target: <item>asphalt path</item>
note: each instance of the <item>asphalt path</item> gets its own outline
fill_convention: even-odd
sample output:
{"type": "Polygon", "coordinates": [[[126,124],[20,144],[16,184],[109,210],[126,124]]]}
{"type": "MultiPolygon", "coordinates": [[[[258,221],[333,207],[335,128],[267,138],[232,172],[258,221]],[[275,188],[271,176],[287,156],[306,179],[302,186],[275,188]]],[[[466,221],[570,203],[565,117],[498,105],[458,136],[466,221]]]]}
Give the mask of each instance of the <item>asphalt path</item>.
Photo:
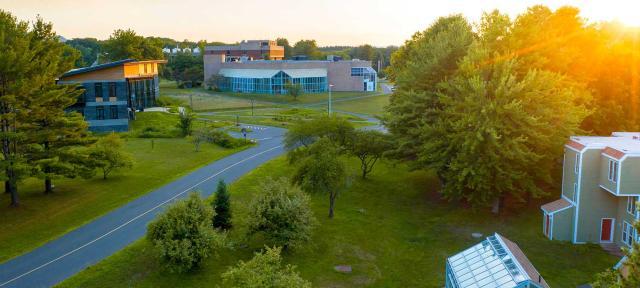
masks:
{"type": "Polygon", "coordinates": [[[136,240],[144,236],[148,224],[171,203],[178,199],[184,198],[192,191],[197,191],[207,197],[215,190],[219,180],[231,182],[265,162],[283,154],[282,139],[286,130],[280,128],[251,125],[251,132],[246,136],[257,141],[257,145],[214,162],[132,201],[119,208],[84,225],[28,253],[12,259],[0,265],[0,287],[50,287],[60,282],[122,249],[136,240]]]}

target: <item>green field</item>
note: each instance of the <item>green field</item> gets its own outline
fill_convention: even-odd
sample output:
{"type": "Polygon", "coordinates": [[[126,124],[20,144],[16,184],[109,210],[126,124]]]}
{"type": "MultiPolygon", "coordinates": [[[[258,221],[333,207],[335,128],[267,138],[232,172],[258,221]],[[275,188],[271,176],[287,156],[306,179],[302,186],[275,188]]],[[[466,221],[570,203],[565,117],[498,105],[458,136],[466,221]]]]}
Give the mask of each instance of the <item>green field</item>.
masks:
{"type": "Polygon", "coordinates": [[[384,112],[384,108],[389,102],[389,95],[379,95],[381,96],[376,96],[357,99],[345,101],[341,101],[333,103],[333,109],[340,111],[344,111],[357,113],[370,115],[375,116],[381,116],[384,112]]]}
{"type": "MultiPolygon", "coordinates": [[[[18,187],[21,204],[20,208],[9,208],[9,197],[2,197],[0,204],[0,219],[2,219],[2,229],[0,233],[0,263],[29,251],[73,229],[150,191],[199,167],[243,149],[226,149],[208,144],[202,146],[200,152],[194,152],[194,146],[183,138],[144,139],[127,137],[124,148],[134,156],[136,163],[133,168],[117,171],[105,181],[98,174],[92,179],[68,179],[54,180],[55,187],[53,195],[44,195],[42,180],[28,179],[18,187]]],[[[156,125],[162,127],[168,125],[173,127],[177,119],[166,113],[154,112],[138,113],[138,120],[132,124],[133,130],[147,118],[158,118],[156,125]]]]}
{"type": "MultiPolygon", "coordinates": [[[[264,108],[262,109],[256,109],[255,111],[247,110],[243,110],[223,112],[218,112],[214,114],[199,114],[197,118],[208,119],[213,121],[228,122],[233,122],[237,121],[241,123],[262,125],[275,126],[286,126],[297,122],[315,119],[327,115],[326,110],[319,109],[297,108],[264,108]]],[[[359,126],[364,119],[351,115],[336,113],[337,117],[343,117],[348,120],[353,122],[355,126],[359,126]]]]}
{"type": "MultiPolygon", "coordinates": [[[[295,99],[291,96],[287,95],[256,94],[244,93],[216,92],[202,88],[189,88],[181,89],[177,88],[175,82],[163,80],[160,83],[160,96],[168,96],[182,101],[187,105],[193,104],[193,111],[207,111],[230,110],[255,107],[253,108],[270,107],[276,107],[282,105],[300,105],[315,104],[328,101],[329,93],[316,93],[304,94],[295,99]]],[[[332,99],[346,99],[379,94],[377,92],[332,92],[332,99]]]]}
{"type": "MultiPolygon", "coordinates": [[[[314,234],[312,242],[302,249],[284,253],[285,262],[296,265],[302,276],[312,281],[314,287],[443,287],[445,258],[480,241],[471,237],[471,232],[480,232],[488,235],[497,232],[518,243],[523,250],[552,287],[572,287],[589,282],[594,274],[612,266],[618,259],[607,254],[597,245],[573,245],[569,243],[547,240],[541,233],[541,214],[536,203],[498,217],[486,212],[476,212],[442,201],[436,193],[438,183],[433,174],[422,171],[409,172],[406,166],[382,162],[374,171],[369,180],[354,178],[351,186],[337,198],[335,219],[327,219],[327,196],[312,195],[312,207],[320,223],[314,234]],[[341,274],[333,270],[334,265],[352,265],[352,274],[341,274]]],[[[264,246],[259,240],[243,241],[244,218],[247,213],[247,204],[259,190],[260,181],[266,177],[290,176],[292,169],[283,157],[265,164],[241,178],[230,186],[235,227],[230,234],[235,249],[222,251],[219,256],[208,259],[201,269],[184,275],[171,274],[161,268],[148,243],[143,239],[62,283],[60,287],[103,287],[124,286],[147,287],[191,287],[214,286],[220,282],[220,274],[238,261],[249,259],[254,251],[264,246]]],[[[357,175],[357,163],[350,162],[350,173],[357,175]]]]}

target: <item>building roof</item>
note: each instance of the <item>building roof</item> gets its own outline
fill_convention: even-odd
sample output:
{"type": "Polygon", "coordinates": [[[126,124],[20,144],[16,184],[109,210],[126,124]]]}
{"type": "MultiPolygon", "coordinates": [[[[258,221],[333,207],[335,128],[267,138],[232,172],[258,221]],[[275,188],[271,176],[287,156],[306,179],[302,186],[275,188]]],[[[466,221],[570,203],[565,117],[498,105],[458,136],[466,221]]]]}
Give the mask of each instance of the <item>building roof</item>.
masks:
{"type": "Polygon", "coordinates": [[[243,78],[270,78],[275,76],[278,72],[282,71],[288,75],[293,78],[314,77],[327,77],[327,69],[281,69],[283,70],[275,69],[243,69],[223,68],[218,72],[222,75],[226,77],[243,78]]]}
{"type": "Polygon", "coordinates": [[[543,210],[548,214],[552,214],[563,209],[570,207],[572,204],[563,198],[562,198],[555,201],[542,205],[541,208],[543,210]]]}
{"type": "Polygon", "coordinates": [[[62,75],[61,77],[67,77],[79,74],[95,71],[109,68],[116,67],[123,64],[137,61],[134,59],[125,59],[117,61],[87,67],[72,69],[62,75]]]}
{"type": "Polygon", "coordinates": [[[620,159],[626,155],[631,154],[635,156],[640,156],[640,132],[613,132],[611,136],[607,137],[599,136],[572,136],[566,145],[574,148],[578,150],[582,150],[582,148],[586,148],[603,149],[603,153],[616,159],[620,159]]]}
{"type": "Polygon", "coordinates": [[[516,244],[496,233],[479,243],[447,259],[451,274],[458,287],[465,288],[470,287],[479,288],[484,287],[488,288],[499,287],[512,288],[524,283],[534,283],[538,286],[547,288],[549,287],[528,259],[516,244]]]}

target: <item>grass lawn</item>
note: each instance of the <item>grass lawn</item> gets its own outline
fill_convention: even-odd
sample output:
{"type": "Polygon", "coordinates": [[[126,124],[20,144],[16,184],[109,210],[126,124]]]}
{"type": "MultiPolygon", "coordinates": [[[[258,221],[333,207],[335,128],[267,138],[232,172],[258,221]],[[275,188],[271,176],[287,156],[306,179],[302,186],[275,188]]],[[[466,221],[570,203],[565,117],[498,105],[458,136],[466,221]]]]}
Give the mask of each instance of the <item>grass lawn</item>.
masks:
{"type": "Polygon", "coordinates": [[[379,95],[381,96],[376,96],[357,99],[345,101],[333,102],[333,109],[343,111],[365,114],[375,116],[381,116],[384,112],[384,108],[389,102],[389,95],[379,95]]]}
{"type": "MultiPolygon", "coordinates": [[[[572,287],[590,281],[594,274],[612,266],[618,259],[605,253],[597,245],[578,245],[548,240],[542,236],[540,211],[536,204],[520,209],[518,213],[497,217],[485,212],[475,212],[441,201],[434,192],[438,185],[434,175],[423,171],[409,172],[404,165],[395,166],[382,162],[374,171],[368,180],[354,179],[351,186],[337,198],[335,219],[327,219],[328,200],[325,195],[312,195],[312,207],[320,223],[307,247],[284,253],[285,262],[296,265],[302,276],[311,281],[315,287],[443,287],[445,258],[480,241],[471,237],[471,232],[480,232],[489,235],[496,231],[518,243],[523,250],[552,287],[572,287]],[[332,269],[336,265],[352,265],[352,274],[339,274],[332,269]]],[[[258,191],[261,179],[291,175],[292,169],[282,156],[265,164],[241,178],[230,186],[235,227],[229,237],[235,244],[236,249],[221,251],[218,256],[208,259],[198,271],[183,275],[170,274],[161,268],[148,242],[143,239],[62,283],[60,287],[101,287],[124,286],[149,287],[195,287],[210,286],[220,282],[220,274],[240,260],[250,259],[254,251],[264,246],[258,239],[247,243],[242,238],[247,205],[258,191]]],[[[357,162],[350,162],[350,171],[357,176],[357,162]]]]}
{"type": "MultiPolygon", "coordinates": [[[[313,104],[328,101],[328,93],[313,93],[300,95],[296,100],[292,96],[286,95],[254,94],[246,93],[216,92],[202,88],[191,88],[179,89],[173,81],[162,80],[160,83],[160,96],[167,96],[181,100],[187,105],[193,100],[193,111],[207,111],[230,110],[255,107],[257,108],[278,106],[278,104],[293,105],[313,104]]],[[[332,92],[332,99],[345,99],[370,95],[375,95],[380,92],[332,92]]]]}
{"type": "MultiPolygon", "coordinates": [[[[2,219],[2,230],[0,230],[0,263],[29,251],[65,233],[162,185],[212,161],[234,153],[245,148],[226,149],[210,144],[203,145],[200,152],[194,152],[194,145],[182,138],[143,139],[130,137],[126,139],[125,149],[133,155],[136,162],[133,168],[117,171],[105,181],[98,174],[92,179],[68,179],[54,180],[55,192],[51,195],[43,195],[43,182],[35,179],[28,179],[18,187],[21,204],[20,208],[9,208],[9,198],[5,195],[0,202],[0,219],[2,219]]],[[[162,114],[158,112],[140,113],[137,122],[151,114],[162,114]]],[[[166,122],[166,118],[161,117],[160,123],[176,123],[166,122]]],[[[162,113],[165,117],[170,114],[162,113]]],[[[134,127],[140,123],[133,123],[134,127]]]]}
{"type": "MultiPolygon", "coordinates": [[[[244,110],[224,112],[220,112],[214,115],[198,115],[198,118],[202,118],[207,119],[224,122],[235,122],[237,120],[241,123],[275,126],[285,126],[302,121],[312,120],[326,115],[326,110],[318,109],[296,108],[266,108],[262,109],[256,109],[252,114],[251,110],[244,110]]],[[[343,117],[353,122],[356,127],[360,126],[364,123],[357,122],[365,119],[350,115],[337,113],[338,116],[343,117]]]]}

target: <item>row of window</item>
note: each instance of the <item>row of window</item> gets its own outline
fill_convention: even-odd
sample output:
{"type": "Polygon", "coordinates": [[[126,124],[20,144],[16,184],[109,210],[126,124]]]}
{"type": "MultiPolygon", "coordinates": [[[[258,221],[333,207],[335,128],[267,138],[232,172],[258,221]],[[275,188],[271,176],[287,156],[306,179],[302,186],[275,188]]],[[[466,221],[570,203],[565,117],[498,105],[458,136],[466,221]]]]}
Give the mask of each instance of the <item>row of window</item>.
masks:
{"type": "Polygon", "coordinates": [[[287,92],[287,84],[291,83],[296,85],[300,85],[305,93],[314,93],[327,91],[327,77],[312,77],[292,78],[285,73],[280,72],[271,78],[249,78],[227,77],[219,85],[221,89],[235,92],[269,94],[282,94],[287,92]]]}
{"type": "Polygon", "coordinates": [[[635,228],[629,223],[625,221],[623,221],[622,232],[622,237],[621,235],[622,242],[629,246],[632,246],[634,240],[634,238],[636,242],[640,242],[639,236],[635,228]]]}
{"type": "MultiPolygon", "coordinates": [[[[105,106],[96,106],[96,119],[99,120],[105,120],[105,106]]],[[[106,106],[109,107],[110,114],[110,118],[108,119],[118,119],[118,107],[116,106],[106,106]]]]}

